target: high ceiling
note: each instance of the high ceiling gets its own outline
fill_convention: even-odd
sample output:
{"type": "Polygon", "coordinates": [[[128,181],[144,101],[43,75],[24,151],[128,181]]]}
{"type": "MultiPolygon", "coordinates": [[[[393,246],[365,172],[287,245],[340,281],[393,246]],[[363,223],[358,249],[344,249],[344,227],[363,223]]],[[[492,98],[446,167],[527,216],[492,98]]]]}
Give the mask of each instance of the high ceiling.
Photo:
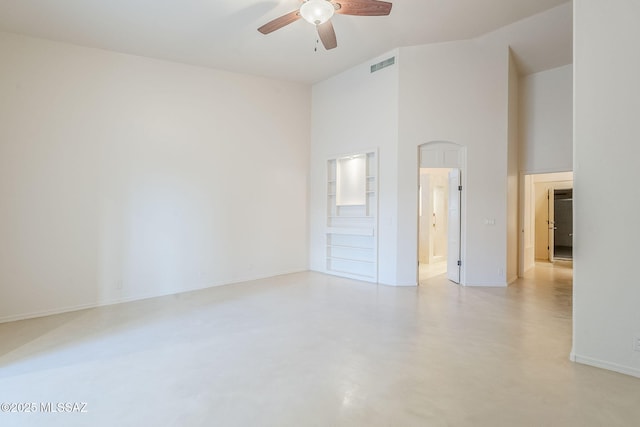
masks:
{"type": "MultiPolygon", "coordinates": [[[[317,37],[313,26],[301,20],[266,36],[256,30],[259,26],[298,7],[301,0],[0,0],[0,31],[12,32],[76,44],[220,69],[308,83],[318,81],[397,47],[474,38],[566,3],[568,0],[395,0],[389,17],[365,17],[336,15],[333,19],[339,48],[326,52],[320,43],[316,52],[317,37]]],[[[515,52],[522,72],[529,73],[571,62],[571,21],[570,4],[561,7],[498,31],[497,36],[507,39],[515,52]]]]}

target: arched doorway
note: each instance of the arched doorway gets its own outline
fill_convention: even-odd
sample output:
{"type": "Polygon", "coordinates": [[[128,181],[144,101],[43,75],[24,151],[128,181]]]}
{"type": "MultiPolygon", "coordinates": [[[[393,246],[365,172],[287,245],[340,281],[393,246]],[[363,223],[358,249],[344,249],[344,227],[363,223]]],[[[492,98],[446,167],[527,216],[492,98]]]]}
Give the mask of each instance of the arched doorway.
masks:
{"type": "Polygon", "coordinates": [[[420,145],[419,150],[418,235],[418,274],[419,282],[437,274],[446,274],[448,279],[456,283],[464,284],[463,245],[464,230],[462,213],[464,189],[462,182],[465,172],[465,147],[450,142],[436,141],[420,145]]]}

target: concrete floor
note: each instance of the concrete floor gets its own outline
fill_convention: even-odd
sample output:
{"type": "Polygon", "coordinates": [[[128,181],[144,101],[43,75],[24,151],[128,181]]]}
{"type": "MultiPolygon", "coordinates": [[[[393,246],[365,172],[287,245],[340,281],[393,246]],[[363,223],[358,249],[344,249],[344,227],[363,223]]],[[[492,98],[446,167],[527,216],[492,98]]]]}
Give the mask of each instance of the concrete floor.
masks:
{"type": "Polygon", "coordinates": [[[418,276],[420,281],[422,282],[428,279],[431,279],[436,277],[447,273],[447,261],[446,260],[428,264],[419,263],[418,276]]]}
{"type": "Polygon", "coordinates": [[[540,264],[527,276],[508,288],[461,288],[440,277],[426,281],[418,288],[383,287],[314,273],[302,273],[173,296],[0,325],[0,403],[86,402],[86,413],[0,413],[0,426],[461,426],[635,426],[640,424],[640,379],[569,362],[571,342],[571,270],[567,264],[540,264]]]}

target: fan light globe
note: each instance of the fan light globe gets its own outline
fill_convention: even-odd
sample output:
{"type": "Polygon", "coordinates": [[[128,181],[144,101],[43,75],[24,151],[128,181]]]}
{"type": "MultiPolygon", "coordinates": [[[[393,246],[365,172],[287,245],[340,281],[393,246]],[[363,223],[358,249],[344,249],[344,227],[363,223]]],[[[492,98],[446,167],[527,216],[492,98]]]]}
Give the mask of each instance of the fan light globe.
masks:
{"type": "Polygon", "coordinates": [[[333,15],[335,11],[333,4],[326,0],[306,0],[301,6],[299,11],[301,16],[308,22],[315,25],[320,25],[328,21],[333,15]]]}

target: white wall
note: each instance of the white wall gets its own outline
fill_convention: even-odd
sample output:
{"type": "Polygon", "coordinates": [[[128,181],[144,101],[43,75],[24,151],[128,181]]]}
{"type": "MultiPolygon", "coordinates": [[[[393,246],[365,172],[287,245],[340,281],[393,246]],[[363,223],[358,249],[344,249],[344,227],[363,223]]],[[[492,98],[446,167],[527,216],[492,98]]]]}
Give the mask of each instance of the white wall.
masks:
{"type": "Polygon", "coordinates": [[[507,180],[507,283],[510,283],[516,280],[518,276],[518,258],[519,253],[518,244],[520,236],[518,223],[519,219],[518,215],[519,211],[518,197],[519,189],[518,183],[519,175],[519,76],[517,67],[512,52],[509,56],[508,105],[508,141],[507,180]]]}
{"type": "Polygon", "coordinates": [[[398,267],[397,284],[416,284],[417,189],[418,175],[418,146],[431,141],[449,141],[465,146],[467,150],[467,163],[463,181],[463,235],[467,236],[463,244],[463,283],[467,285],[505,285],[507,261],[507,169],[509,54],[507,47],[478,41],[463,41],[405,48],[401,48],[400,81],[400,109],[398,163],[398,267]],[[493,220],[495,225],[487,225],[485,220],[493,220]]]}
{"type": "Polygon", "coordinates": [[[638,164],[640,157],[640,98],[638,41],[640,37],[640,2],[633,0],[610,0],[605,2],[593,1],[574,1],[575,43],[574,77],[575,81],[574,226],[574,356],[576,361],[640,376],[640,352],[633,350],[633,340],[640,337],[640,288],[635,267],[638,263],[638,243],[640,239],[640,201],[638,186],[640,175],[638,164]]]}
{"type": "MultiPolygon", "coordinates": [[[[536,219],[535,212],[535,203],[530,203],[535,194],[532,183],[525,184],[525,174],[546,174],[550,172],[569,171],[573,170],[573,66],[572,64],[521,77],[519,85],[519,138],[520,142],[519,167],[522,178],[520,186],[520,221],[521,225],[520,248],[520,275],[535,265],[535,259],[540,256],[541,241],[539,237],[540,227],[538,227],[538,234],[534,231],[536,219]]],[[[546,242],[543,249],[546,253],[546,242]]]]}
{"type": "Polygon", "coordinates": [[[371,74],[368,66],[393,54],[384,55],[318,84],[313,87],[311,170],[311,206],[310,210],[311,236],[311,269],[325,272],[326,174],[326,159],[332,155],[359,151],[373,146],[380,148],[379,283],[398,285],[417,285],[418,233],[418,146],[431,141],[449,141],[466,146],[468,162],[465,173],[463,201],[467,214],[463,221],[463,234],[467,235],[463,247],[463,283],[470,285],[505,285],[507,266],[507,180],[509,54],[507,46],[479,41],[465,41],[399,49],[396,66],[371,74]]]}
{"type": "Polygon", "coordinates": [[[534,233],[535,239],[535,245],[534,260],[547,261],[550,259],[549,254],[549,206],[548,191],[552,183],[539,182],[534,184],[534,203],[533,207],[534,211],[535,225],[534,233]]]}
{"type": "Polygon", "coordinates": [[[433,226],[433,215],[431,203],[432,195],[432,191],[431,176],[426,171],[426,169],[421,169],[419,179],[419,184],[421,191],[420,195],[421,197],[420,203],[421,207],[419,214],[419,220],[418,255],[419,263],[430,264],[432,256],[431,249],[432,235],[431,230],[433,226]]]}
{"type": "Polygon", "coordinates": [[[310,88],[304,86],[0,33],[0,264],[0,321],[132,299],[161,295],[307,269],[307,177],[310,119],[310,88]]]}
{"type": "Polygon", "coordinates": [[[398,52],[394,51],[352,68],[327,80],[314,85],[312,93],[312,136],[310,174],[310,269],[326,272],[326,253],[327,177],[327,159],[335,155],[358,152],[373,148],[379,148],[379,212],[378,217],[379,283],[396,284],[396,241],[397,237],[396,210],[397,201],[396,188],[397,160],[398,74],[398,52]],[[370,74],[370,65],[395,55],[397,64],[370,74]]]}
{"type": "Polygon", "coordinates": [[[520,256],[519,275],[522,276],[529,270],[535,266],[535,250],[536,212],[535,187],[532,175],[522,175],[520,182],[520,198],[519,202],[521,211],[521,237],[520,256]]]}
{"type": "Polygon", "coordinates": [[[520,170],[527,173],[539,173],[569,171],[573,170],[573,104],[573,65],[567,65],[558,68],[529,75],[521,78],[520,83],[520,170]]]}

